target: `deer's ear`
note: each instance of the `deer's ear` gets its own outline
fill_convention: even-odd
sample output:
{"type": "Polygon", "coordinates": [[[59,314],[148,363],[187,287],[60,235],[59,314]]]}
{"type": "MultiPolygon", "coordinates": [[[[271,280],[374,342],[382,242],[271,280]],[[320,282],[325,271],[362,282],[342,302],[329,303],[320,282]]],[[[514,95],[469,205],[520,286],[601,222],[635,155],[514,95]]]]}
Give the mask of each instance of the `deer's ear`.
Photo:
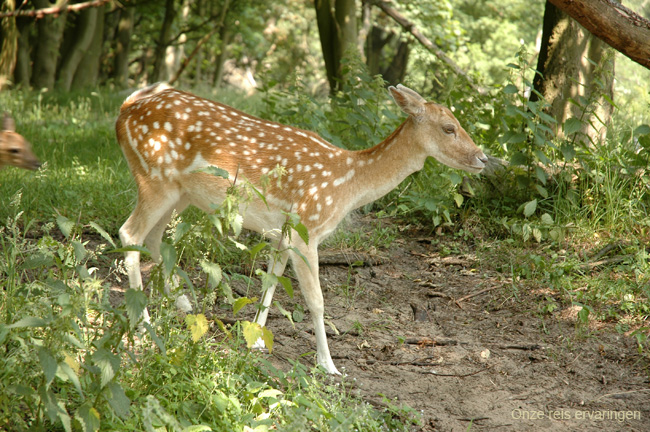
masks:
{"type": "Polygon", "coordinates": [[[2,129],[6,131],[9,131],[14,132],[15,130],[15,123],[12,117],[6,112],[5,111],[2,125],[2,129]]]}
{"type": "Polygon", "coordinates": [[[426,101],[416,92],[398,83],[397,87],[391,86],[388,88],[391,95],[399,107],[407,114],[417,116],[423,113],[425,109],[424,105],[426,101]]]}

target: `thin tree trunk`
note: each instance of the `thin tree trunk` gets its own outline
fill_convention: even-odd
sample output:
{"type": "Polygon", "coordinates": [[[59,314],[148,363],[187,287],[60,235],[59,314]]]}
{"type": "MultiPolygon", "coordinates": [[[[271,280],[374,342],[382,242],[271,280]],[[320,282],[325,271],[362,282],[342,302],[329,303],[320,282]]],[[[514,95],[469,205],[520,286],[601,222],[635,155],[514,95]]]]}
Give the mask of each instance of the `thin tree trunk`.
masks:
{"type": "Polygon", "coordinates": [[[131,37],[133,30],[135,7],[126,7],[121,10],[115,39],[116,45],[114,63],[114,77],[115,84],[120,88],[128,87],[128,79],[129,57],[131,45],[131,37]]]}
{"type": "Polygon", "coordinates": [[[314,0],[322,52],[331,94],[337,90],[342,79],[341,60],[347,50],[358,50],[358,36],[356,14],[356,5],[354,0],[314,0]]]}
{"type": "MultiPolygon", "coordinates": [[[[32,79],[32,83],[35,88],[40,89],[44,88],[53,89],[56,76],[56,72],[60,49],[64,29],[67,16],[67,11],[58,16],[48,15],[41,19],[37,22],[38,42],[35,48],[33,62],[32,79]]],[[[52,6],[48,0],[32,0],[34,7],[38,9],[48,8],[52,6]]]]}
{"type": "Polygon", "coordinates": [[[29,33],[34,21],[30,18],[19,17],[17,20],[17,25],[19,33],[18,42],[18,47],[16,65],[14,71],[14,84],[28,87],[30,83],[31,62],[30,51],[29,33]]]}
{"type": "Polygon", "coordinates": [[[86,54],[82,59],[72,81],[72,88],[78,89],[96,86],[99,80],[100,66],[103,52],[105,17],[105,6],[96,8],[97,12],[96,26],[92,35],[91,42],[86,54]]]}
{"type": "MultiPolygon", "coordinates": [[[[0,55],[0,90],[11,80],[16,63],[18,44],[18,38],[19,36],[16,24],[16,19],[13,17],[7,17],[2,19],[0,24],[2,29],[1,35],[2,41],[0,55]]],[[[5,0],[2,7],[2,12],[12,12],[15,8],[15,0],[5,0]]]]}
{"type": "Polygon", "coordinates": [[[96,27],[98,27],[98,8],[91,8],[81,11],[75,20],[75,26],[67,35],[70,39],[70,43],[63,42],[68,47],[64,51],[64,55],[59,68],[57,83],[57,87],[62,90],[66,91],[70,90],[75,75],[82,60],[87,53],[89,49],[93,39],[96,27]]]}
{"type": "Polygon", "coordinates": [[[174,8],[174,0],[166,0],[165,7],[165,13],[154,55],[154,62],[152,76],[152,81],[159,81],[164,79],[166,51],[170,41],[173,22],[176,16],[176,11],[174,8]]]}
{"type": "Polygon", "coordinates": [[[538,92],[550,105],[550,113],[557,122],[557,136],[563,136],[561,127],[569,117],[579,119],[583,122],[582,133],[593,142],[603,140],[607,125],[611,116],[612,108],[606,99],[613,97],[613,58],[607,58],[607,46],[587,31],[574,20],[547,0],[545,11],[542,40],[537,68],[538,72],[533,82],[536,92],[531,93],[530,101],[538,101],[538,92]]]}

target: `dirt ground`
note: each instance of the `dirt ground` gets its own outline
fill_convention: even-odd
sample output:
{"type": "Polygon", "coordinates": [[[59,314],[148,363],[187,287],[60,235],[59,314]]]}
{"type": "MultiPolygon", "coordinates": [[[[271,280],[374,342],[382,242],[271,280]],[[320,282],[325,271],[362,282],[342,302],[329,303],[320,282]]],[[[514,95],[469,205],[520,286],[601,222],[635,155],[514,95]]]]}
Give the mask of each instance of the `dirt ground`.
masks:
{"type": "MultiPolygon", "coordinates": [[[[569,308],[543,316],[538,312],[540,292],[527,292],[520,287],[514,296],[513,283],[506,275],[486,269],[468,247],[464,253],[443,254],[435,241],[420,232],[404,232],[389,248],[370,254],[321,248],[320,278],[325,300],[329,345],[335,364],[346,376],[342,381],[366,401],[377,407],[406,405],[421,413],[422,423],[412,429],[416,431],[650,431],[650,390],[649,365],[639,356],[634,339],[616,332],[612,326],[586,329],[576,325],[577,311],[569,308]]],[[[309,312],[295,327],[273,307],[266,324],[276,339],[270,360],[278,369],[289,370],[294,359],[313,367],[316,349],[309,312]]],[[[279,287],[274,298],[287,308],[295,302],[304,305],[295,279],[296,294],[293,300],[279,287]]],[[[252,320],[253,308],[249,310],[237,318],[252,320]]],[[[149,266],[143,266],[144,277],[148,277],[149,266]]]]}
{"type": "MultiPolygon", "coordinates": [[[[634,341],[610,328],[579,330],[576,325],[577,311],[561,310],[543,318],[537,311],[536,293],[519,291],[517,296],[512,295],[512,282],[504,275],[481,269],[481,264],[471,253],[443,257],[429,239],[413,234],[399,239],[372,259],[330,250],[322,250],[320,274],[330,326],[328,340],[335,363],[365,400],[376,406],[385,406],[387,398],[393,405],[408,405],[422,414],[422,425],[413,428],[422,431],[538,431],[650,431],[650,385],[647,368],[639,357],[634,341]],[[360,259],[375,264],[352,268],[346,264],[360,259]]],[[[294,327],[276,310],[271,310],[267,326],[274,334],[276,343],[271,359],[279,368],[290,368],[289,359],[297,359],[311,366],[315,356],[300,356],[316,349],[309,315],[294,327]]],[[[285,307],[292,301],[279,289],[276,296],[285,307]]]]}

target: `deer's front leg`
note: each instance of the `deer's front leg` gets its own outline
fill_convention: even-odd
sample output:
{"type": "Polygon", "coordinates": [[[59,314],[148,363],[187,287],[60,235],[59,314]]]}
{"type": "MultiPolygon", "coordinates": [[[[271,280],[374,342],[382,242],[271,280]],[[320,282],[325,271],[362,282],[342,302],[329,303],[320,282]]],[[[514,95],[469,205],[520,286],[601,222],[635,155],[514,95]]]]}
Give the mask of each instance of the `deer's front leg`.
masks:
{"type": "MultiPolygon", "coordinates": [[[[260,306],[256,313],[254,322],[261,326],[265,326],[266,322],[276,286],[278,284],[274,284],[262,292],[260,306]]],[[[268,264],[268,272],[273,274],[276,276],[281,276],[284,272],[288,259],[288,251],[278,251],[277,254],[273,254],[269,259],[268,264]]],[[[260,337],[253,346],[252,349],[265,349],[265,343],[260,337]]]]}
{"type": "Polygon", "coordinates": [[[321,289],[319,278],[318,258],[317,245],[313,244],[309,245],[302,245],[299,249],[306,259],[306,261],[301,257],[296,254],[292,254],[292,262],[294,270],[300,284],[300,287],[312,317],[317,348],[317,362],[321,366],[330,374],[340,375],[331,357],[326,336],[324,320],[324,301],[321,289]]]}

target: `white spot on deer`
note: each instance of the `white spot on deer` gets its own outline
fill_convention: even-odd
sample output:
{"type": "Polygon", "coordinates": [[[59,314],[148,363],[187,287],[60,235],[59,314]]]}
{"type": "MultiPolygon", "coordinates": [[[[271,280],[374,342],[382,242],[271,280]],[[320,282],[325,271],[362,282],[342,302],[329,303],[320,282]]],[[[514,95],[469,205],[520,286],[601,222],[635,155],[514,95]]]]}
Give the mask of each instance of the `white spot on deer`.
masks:
{"type": "Polygon", "coordinates": [[[310,221],[316,221],[320,218],[320,214],[315,214],[308,217],[309,222],[310,221]]]}
{"type": "Polygon", "coordinates": [[[153,124],[153,128],[155,129],[159,129],[160,127],[160,125],[158,121],[154,121],[153,124]]]}
{"type": "Polygon", "coordinates": [[[169,153],[165,153],[164,157],[165,161],[166,164],[170,164],[172,162],[172,158],[170,154],[169,153]]]}
{"type": "Polygon", "coordinates": [[[147,134],[148,130],[148,128],[145,124],[141,125],[141,129],[143,134],[147,134]]]}
{"type": "Polygon", "coordinates": [[[188,142],[186,142],[184,147],[185,147],[186,150],[189,150],[191,148],[191,144],[188,142]]]}
{"type": "Polygon", "coordinates": [[[327,187],[329,183],[328,182],[324,182],[321,184],[321,188],[323,189],[327,187]]]}
{"type": "Polygon", "coordinates": [[[301,164],[297,164],[296,168],[297,170],[297,172],[301,172],[303,170],[303,166],[301,164]]]}
{"type": "Polygon", "coordinates": [[[161,135],[160,138],[161,142],[165,143],[168,142],[168,139],[166,135],[161,135]]]}
{"type": "Polygon", "coordinates": [[[334,186],[338,186],[348,181],[353,177],[355,173],[354,169],[351,169],[351,170],[347,172],[345,176],[335,179],[333,183],[334,186]]]}
{"type": "Polygon", "coordinates": [[[179,100],[175,100],[174,103],[174,105],[180,105],[181,103],[181,101],[179,100]]]}
{"type": "Polygon", "coordinates": [[[318,190],[319,189],[315,186],[309,189],[309,194],[313,196],[314,195],[315,195],[318,190]]]}
{"type": "Polygon", "coordinates": [[[316,208],[319,213],[322,211],[322,205],[319,203],[317,203],[316,208]]]}
{"type": "Polygon", "coordinates": [[[169,122],[165,122],[164,125],[164,129],[168,131],[168,132],[172,132],[173,128],[171,123],[169,122]]]}
{"type": "Polygon", "coordinates": [[[346,162],[346,164],[350,165],[351,163],[352,165],[353,159],[352,157],[351,157],[347,157],[346,162]]]}
{"type": "Polygon", "coordinates": [[[258,137],[262,138],[266,135],[265,134],[264,132],[260,132],[258,135],[258,137]]]}
{"type": "Polygon", "coordinates": [[[261,170],[262,174],[267,174],[269,172],[269,168],[265,167],[264,166],[261,170]]]}
{"type": "Polygon", "coordinates": [[[326,205],[330,206],[333,202],[333,200],[331,196],[327,196],[325,200],[326,205]]]}
{"type": "Polygon", "coordinates": [[[178,160],[179,156],[179,154],[175,151],[177,150],[171,150],[171,155],[174,160],[178,160]]]}
{"type": "Polygon", "coordinates": [[[158,157],[157,162],[158,165],[161,165],[163,161],[163,157],[162,155],[158,157]]]}
{"type": "Polygon", "coordinates": [[[300,179],[299,179],[297,183],[298,183],[299,186],[302,186],[304,184],[304,180],[300,179]]]}
{"type": "Polygon", "coordinates": [[[174,114],[176,119],[181,119],[182,117],[181,113],[179,112],[175,112],[175,114],[174,114]]]}
{"type": "Polygon", "coordinates": [[[326,171],[322,171],[322,175],[325,177],[329,177],[332,173],[331,171],[324,170],[326,171]]]}
{"type": "Polygon", "coordinates": [[[181,118],[184,120],[188,120],[189,118],[189,114],[185,113],[182,113],[181,118]]]}
{"type": "Polygon", "coordinates": [[[307,165],[304,167],[304,171],[307,172],[311,171],[311,167],[310,165],[307,165]]]}

